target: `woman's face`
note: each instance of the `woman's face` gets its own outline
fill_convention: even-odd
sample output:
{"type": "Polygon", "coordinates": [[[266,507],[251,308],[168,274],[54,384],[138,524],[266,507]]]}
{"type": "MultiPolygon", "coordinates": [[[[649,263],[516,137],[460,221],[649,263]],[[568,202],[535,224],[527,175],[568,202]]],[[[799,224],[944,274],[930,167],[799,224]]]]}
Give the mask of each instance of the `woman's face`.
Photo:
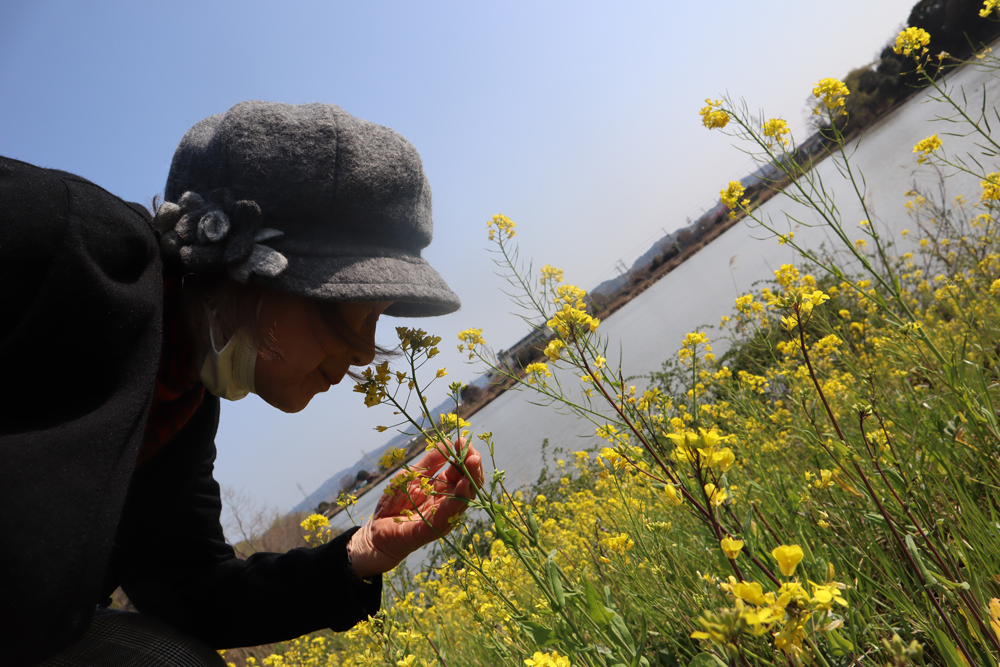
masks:
{"type": "Polygon", "coordinates": [[[351,366],[366,366],[372,362],[377,319],[393,302],[341,302],[336,306],[345,324],[368,343],[368,349],[361,349],[338,336],[327,326],[316,302],[303,297],[268,291],[263,296],[258,319],[263,333],[272,335],[277,354],[268,359],[258,353],[254,375],[255,393],[271,405],[285,412],[293,413],[303,410],[316,393],[324,392],[342,380],[351,366]]]}

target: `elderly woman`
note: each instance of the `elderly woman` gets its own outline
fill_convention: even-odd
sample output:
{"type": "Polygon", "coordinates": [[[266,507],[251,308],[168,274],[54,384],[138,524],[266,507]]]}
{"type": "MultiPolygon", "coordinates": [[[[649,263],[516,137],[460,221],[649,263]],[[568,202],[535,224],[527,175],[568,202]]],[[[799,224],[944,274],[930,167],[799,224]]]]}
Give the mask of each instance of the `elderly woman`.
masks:
{"type": "Polygon", "coordinates": [[[283,412],[299,412],[318,394],[382,353],[373,340],[380,315],[419,317],[453,312],[460,301],[419,253],[431,241],[431,194],[416,150],[392,130],[358,119],[332,105],[247,102],[197,124],[185,135],[174,155],[162,204],[153,218],[140,206],[123,202],[80,177],[0,158],[0,462],[4,511],[0,515],[0,625],[5,664],[114,665],[220,664],[213,649],[278,641],[323,628],[345,630],[380,609],[381,577],[410,553],[445,533],[482,481],[480,456],[466,447],[466,475],[435,451],[415,465],[434,478],[436,494],[413,496],[432,524],[410,517],[410,500],[384,496],[372,520],[318,548],[237,558],[221,530],[219,486],[212,477],[220,399],[237,400],[252,392],[283,412]],[[120,585],[140,613],[113,612],[108,597],[120,585]]]}

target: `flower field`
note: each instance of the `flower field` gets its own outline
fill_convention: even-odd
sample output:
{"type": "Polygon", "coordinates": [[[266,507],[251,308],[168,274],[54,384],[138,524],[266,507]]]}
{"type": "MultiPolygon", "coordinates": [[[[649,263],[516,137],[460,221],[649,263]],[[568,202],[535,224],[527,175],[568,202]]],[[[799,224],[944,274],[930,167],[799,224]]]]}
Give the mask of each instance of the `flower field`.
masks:
{"type": "MultiPolygon", "coordinates": [[[[783,194],[817,212],[840,245],[822,255],[800,246],[744,198],[740,182],[729,183],[720,195],[734,213],[799,251],[800,262],[776,270],[773,283],[738,298],[713,336],[729,338],[729,352],[717,359],[707,332],[693,331],[659,373],[632,382],[608,363],[608,345],[583,293],[548,264],[536,272],[518,259],[515,222],[495,215],[487,229],[495,260],[512,285],[514,297],[548,337],[543,357],[521,368],[497,367],[484,331],[468,328],[457,340],[469,357],[519,381],[519,388],[593,423],[599,445],[594,451],[559,453],[553,469],[532,489],[508,489],[501,470],[488,480],[465,520],[443,539],[436,567],[414,574],[401,570],[387,575],[383,612],[345,634],[314,634],[283,645],[262,663],[276,666],[435,665],[585,666],[760,665],[996,665],[1000,656],[1000,249],[1000,176],[995,170],[1000,147],[991,137],[994,110],[971,107],[948,86],[949,56],[933,53],[933,35],[910,27],[899,34],[897,48],[923,73],[930,59],[947,65],[924,77],[958,132],[978,134],[978,154],[949,154],[947,133],[933,134],[913,147],[915,163],[982,182],[979,201],[937,199],[927,192],[912,192],[905,212],[913,221],[903,239],[884,239],[869,220],[844,220],[814,171],[795,161],[795,142],[783,120],[750,114],[745,105],[729,99],[710,100],[700,113],[704,127],[734,136],[763,164],[775,164],[792,180],[783,194]]],[[[445,374],[431,362],[442,339],[420,330],[399,328],[402,360],[368,369],[357,387],[367,405],[389,404],[415,424],[426,407],[421,387],[445,374]]],[[[853,167],[835,122],[850,91],[837,79],[822,79],[813,91],[833,139],[830,159],[863,200],[865,178],[853,167]]],[[[488,451],[505,446],[454,414],[445,414],[426,436],[431,448],[474,441],[488,451]]],[[[404,469],[387,493],[434,487],[415,470],[404,469]]],[[[314,544],[329,535],[325,518],[309,518],[314,544]]],[[[968,66],[997,68],[992,55],[980,54],[968,66]]],[[[462,386],[450,385],[457,404],[462,386]]]]}

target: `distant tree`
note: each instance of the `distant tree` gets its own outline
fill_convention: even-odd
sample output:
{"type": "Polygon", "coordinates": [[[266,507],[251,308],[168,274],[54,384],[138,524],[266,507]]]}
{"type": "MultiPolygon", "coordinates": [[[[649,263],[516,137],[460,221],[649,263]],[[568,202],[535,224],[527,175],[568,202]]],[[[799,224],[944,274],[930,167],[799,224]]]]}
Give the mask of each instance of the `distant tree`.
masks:
{"type": "Polygon", "coordinates": [[[477,402],[482,397],[483,391],[479,386],[468,384],[462,389],[461,396],[462,402],[465,404],[469,404],[477,402]]]}
{"type": "Polygon", "coordinates": [[[994,39],[1000,31],[1000,26],[996,22],[979,16],[979,11],[983,6],[982,0],[920,0],[912,8],[907,25],[924,29],[931,35],[930,52],[936,54],[943,50],[957,57],[965,57],[994,39]]]}
{"type": "Polygon", "coordinates": [[[340,491],[343,492],[348,492],[353,489],[357,481],[355,475],[350,474],[346,474],[340,478],[338,482],[340,491]]]}
{"type": "Polygon", "coordinates": [[[369,471],[362,469],[357,473],[355,478],[357,482],[363,482],[367,480],[371,475],[369,471]]]}

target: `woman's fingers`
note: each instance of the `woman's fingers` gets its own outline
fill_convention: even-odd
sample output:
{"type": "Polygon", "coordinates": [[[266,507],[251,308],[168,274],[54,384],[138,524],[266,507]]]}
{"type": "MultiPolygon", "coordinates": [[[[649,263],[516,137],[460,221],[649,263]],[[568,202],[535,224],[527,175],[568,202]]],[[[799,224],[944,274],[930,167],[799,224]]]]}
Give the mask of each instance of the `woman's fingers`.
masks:
{"type": "Polygon", "coordinates": [[[448,460],[443,451],[443,446],[438,444],[422,457],[417,463],[412,466],[412,469],[425,476],[434,476],[448,460]]]}

